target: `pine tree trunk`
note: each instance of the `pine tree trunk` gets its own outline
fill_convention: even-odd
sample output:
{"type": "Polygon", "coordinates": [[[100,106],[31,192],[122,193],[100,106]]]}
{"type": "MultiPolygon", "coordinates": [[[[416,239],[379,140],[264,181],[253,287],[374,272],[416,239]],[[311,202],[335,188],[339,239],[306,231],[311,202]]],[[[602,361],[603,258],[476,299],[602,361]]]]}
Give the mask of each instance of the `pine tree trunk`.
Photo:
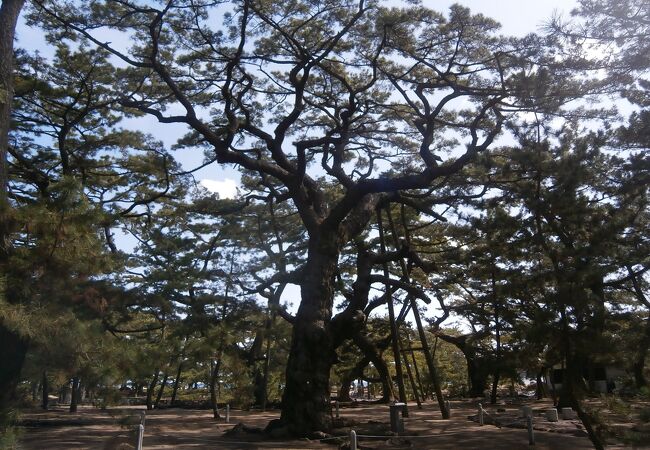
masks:
{"type": "Polygon", "coordinates": [[[347,372],[342,378],[338,393],[337,400],[341,402],[347,402],[351,401],[350,392],[353,380],[362,376],[364,370],[368,365],[370,361],[366,356],[356,363],[354,367],[347,372]]]}
{"type": "Polygon", "coordinates": [[[280,424],[291,434],[305,436],[317,431],[328,432],[331,427],[330,402],[330,370],[337,358],[333,338],[333,334],[329,326],[332,316],[334,279],[338,260],[338,245],[335,234],[326,239],[311,239],[301,287],[301,301],[293,328],[291,347],[286,370],[286,385],[283,394],[280,424]]]}
{"type": "Polygon", "coordinates": [[[167,373],[165,373],[162,381],[155,401],[154,406],[156,409],[158,408],[163,395],[166,384],[169,377],[167,373]]]}
{"type": "Polygon", "coordinates": [[[494,305],[495,325],[495,331],[496,349],[495,362],[493,368],[493,379],[491,392],[490,403],[494,405],[497,402],[498,386],[500,380],[501,364],[501,338],[499,316],[499,306],[496,300],[496,282],[494,274],[492,274],[492,284],[493,294],[495,297],[494,305]]]}
{"type": "Polygon", "coordinates": [[[213,368],[211,373],[210,382],[210,390],[211,406],[213,413],[213,418],[216,419],[220,418],[218,407],[218,394],[217,396],[218,379],[220,371],[223,354],[223,349],[224,348],[220,347],[217,356],[217,361],[213,364],[213,368]]]}
{"type": "Polygon", "coordinates": [[[42,374],[42,381],[41,385],[42,389],[42,404],[41,402],[42,409],[46,410],[48,409],[49,397],[48,398],[49,393],[49,389],[47,376],[47,372],[44,370],[42,374]]]}
{"type": "Polygon", "coordinates": [[[156,387],[159,375],[159,370],[160,369],[156,368],[151,382],[149,385],[146,398],[146,406],[147,410],[152,410],[154,406],[153,403],[153,395],[155,388],[156,387]]]}
{"type": "Polygon", "coordinates": [[[13,79],[14,75],[14,65],[13,48],[16,24],[21,10],[24,4],[24,0],[2,0],[0,8],[0,227],[2,227],[0,231],[0,258],[0,264],[5,265],[8,252],[8,244],[7,240],[8,232],[8,215],[10,208],[8,201],[8,177],[7,168],[8,137],[11,120],[11,109],[14,93],[13,79]]]}
{"type": "MultiPolygon", "coordinates": [[[[0,8],[0,294],[4,296],[10,246],[9,240],[11,207],[8,200],[8,172],[7,155],[9,142],[8,138],[11,120],[11,109],[14,92],[13,86],[14,66],[13,48],[16,24],[25,0],[2,0],[0,8]]],[[[0,320],[0,420],[6,414],[14,400],[15,390],[18,384],[28,347],[28,341],[0,320]]]]}
{"type": "Polygon", "coordinates": [[[536,375],[536,398],[539,400],[543,399],[545,396],[546,389],[545,388],[542,376],[543,374],[543,369],[539,371],[538,371],[536,375]]]}
{"type": "Polygon", "coordinates": [[[380,346],[371,341],[368,337],[361,333],[357,333],[352,337],[357,346],[375,367],[378,372],[381,379],[382,387],[382,397],[379,402],[388,402],[393,400],[395,396],[393,385],[388,367],[381,355],[380,351],[380,346]]]}
{"type": "Polygon", "coordinates": [[[20,379],[20,375],[27,351],[28,347],[27,341],[16,333],[0,324],[0,365],[2,366],[0,370],[0,414],[3,414],[10,406],[14,399],[15,391],[20,379]]]}
{"type": "Polygon", "coordinates": [[[170,402],[170,405],[173,406],[176,400],[176,398],[180,382],[182,371],[183,366],[183,362],[182,360],[179,364],[174,382],[172,394],[170,402]]]}
{"type": "Polygon", "coordinates": [[[69,410],[72,414],[73,412],[77,412],[80,393],[80,385],[79,378],[75,376],[73,379],[71,396],[71,400],[69,410]]]}

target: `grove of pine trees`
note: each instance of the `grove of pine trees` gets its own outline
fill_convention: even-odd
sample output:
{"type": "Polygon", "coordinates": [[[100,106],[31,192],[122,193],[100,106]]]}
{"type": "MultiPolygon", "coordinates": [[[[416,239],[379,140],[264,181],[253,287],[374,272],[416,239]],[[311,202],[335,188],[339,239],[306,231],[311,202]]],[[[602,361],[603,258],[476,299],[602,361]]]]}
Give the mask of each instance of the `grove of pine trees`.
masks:
{"type": "Polygon", "coordinates": [[[384,401],[430,396],[446,418],[445,395],[490,396],[495,403],[500,385],[526,371],[540,382],[555,365],[566,369],[556,404],[575,408],[597,449],[604,445],[583,399],[591,393],[593,372],[604,364],[623,367],[636,390],[648,389],[647,353],[650,345],[649,240],[650,5],[647,1],[580,0],[570,17],[548,18],[546,29],[520,38],[503,35],[497,22],[458,5],[441,12],[411,1],[391,6],[376,0],[301,1],[227,0],[108,1],[2,0],[0,13],[0,408],[6,425],[10,410],[28,394],[47,407],[48,393],[72,381],[71,411],[86,393],[107,402],[120,386],[146,392],[146,407],[153,408],[167,395],[174,401],[185,386],[204,385],[216,418],[222,396],[240,399],[243,406],[280,404],[281,419],[271,427],[300,437],[331,429],[330,390],[347,399],[354,379],[372,380],[384,401]],[[221,199],[198,185],[193,173],[207,166],[238,170],[242,180],[236,199],[221,199]],[[44,34],[52,56],[27,52],[13,42],[20,13],[33,29],[44,34]],[[171,125],[183,131],[169,147],[159,138],[171,125]],[[160,132],[144,133],[137,124],[154,120],[160,132]],[[201,165],[189,167],[188,154],[201,165]]]}

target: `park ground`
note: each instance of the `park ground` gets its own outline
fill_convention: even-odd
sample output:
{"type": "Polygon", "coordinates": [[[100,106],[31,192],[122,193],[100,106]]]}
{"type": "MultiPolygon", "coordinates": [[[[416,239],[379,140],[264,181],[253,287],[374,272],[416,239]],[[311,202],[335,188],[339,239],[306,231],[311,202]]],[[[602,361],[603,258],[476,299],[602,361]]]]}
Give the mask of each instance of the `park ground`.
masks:
{"type": "MultiPolygon", "coordinates": [[[[433,403],[425,403],[420,410],[414,404],[410,406],[410,417],[405,419],[405,434],[400,437],[387,436],[389,417],[387,404],[355,403],[340,408],[341,426],[334,434],[346,435],[352,427],[359,436],[359,449],[387,448],[438,449],[529,449],[528,434],[517,414],[522,402],[506,402],[500,405],[486,407],[486,422],[495,422],[481,426],[473,419],[477,411],[477,403],[469,401],[452,401],[452,420],[442,420],[433,403]]],[[[265,435],[247,431],[231,430],[239,423],[245,424],[247,430],[264,427],[270,420],[279,417],[279,411],[231,411],[229,424],[222,419],[215,421],[210,411],[178,409],[147,411],[143,447],[148,449],[293,449],[347,448],[347,438],[325,440],[289,439],[272,439],[265,435]]],[[[82,406],[77,414],[71,414],[62,408],[48,411],[29,411],[22,414],[18,445],[22,449],[135,449],[134,424],[138,422],[140,407],[99,409],[82,406]]],[[[551,405],[548,401],[528,401],[535,414],[535,449],[588,449],[593,447],[578,420],[561,420],[556,423],[546,421],[542,412],[551,405]]],[[[640,442],[625,448],[650,448],[650,440],[647,444],[640,442]]],[[[613,449],[624,448],[619,442],[607,447],[613,449]]]]}

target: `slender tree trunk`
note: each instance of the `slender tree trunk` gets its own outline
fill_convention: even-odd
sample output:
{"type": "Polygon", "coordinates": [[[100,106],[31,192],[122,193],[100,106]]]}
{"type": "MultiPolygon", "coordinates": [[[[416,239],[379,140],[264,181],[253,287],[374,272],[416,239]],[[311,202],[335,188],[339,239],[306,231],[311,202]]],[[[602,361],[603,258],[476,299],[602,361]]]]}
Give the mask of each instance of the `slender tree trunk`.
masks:
{"type": "Polygon", "coordinates": [[[536,377],[536,398],[539,400],[543,399],[545,396],[546,389],[545,388],[542,375],[544,369],[541,369],[537,372],[536,377]]]}
{"type": "Polygon", "coordinates": [[[155,388],[156,387],[159,375],[159,370],[160,369],[156,368],[151,382],[149,385],[146,398],[146,406],[147,410],[152,410],[154,406],[153,403],[153,395],[155,388]]]}
{"type": "Polygon", "coordinates": [[[492,287],[494,299],[493,308],[494,306],[495,326],[495,334],[496,348],[495,363],[493,367],[493,381],[492,385],[490,403],[494,405],[497,401],[498,385],[500,380],[501,364],[501,337],[500,328],[499,307],[496,296],[496,282],[494,272],[492,275],[492,287]]]}
{"type": "Polygon", "coordinates": [[[172,394],[171,399],[169,404],[173,406],[176,400],[176,398],[179,386],[182,373],[183,363],[182,359],[179,364],[174,382],[172,394]]]}
{"type": "Polygon", "coordinates": [[[167,373],[165,373],[162,381],[155,401],[154,406],[157,409],[159,406],[161,400],[169,377],[167,373]]]}
{"type": "Polygon", "coordinates": [[[80,395],[80,383],[79,379],[76,375],[73,379],[72,385],[71,400],[69,410],[70,413],[77,412],[78,407],[78,403],[80,395]]]}
{"type": "Polygon", "coordinates": [[[42,374],[42,381],[41,385],[42,389],[42,401],[41,403],[42,409],[46,410],[48,409],[49,397],[48,398],[49,393],[49,389],[47,376],[47,372],[44,370],[42,374]]]}
{"type": "Polygon", "coordinates": [[[210,379],[210,390],[211,406],[213,413],[213,418],[216,419],[220,418],[218,407],[218,394],[217,390],[218,386],[218,379],[222,362],[223,356],[223,347],[220,347],[217,354],[217,360],[212,364],[213,368],[210,379]]]}
{"type": "Polygon", "coordinates": [[[268,384],[270,364],[271,354],[271,338],[267,332],[265,347],[265,354],[263,370],[263,374],[261,390],[262,398],[261,407],[262,411],[266,411],[268,398],[268,384]]]}
{"type": "Polygon", "coordinates": [[[269,302],[268,314],[265,325],[266,336],[265,349],[265,354],[263,370],[263,377],[261,389],[262,399],[261,405],[262,411],[266,411],[268,399],[268,385],[271,357],[271,331],[275,325],[276,322],[277,312],[276,308],[279,308],[280,298],[286,286],[283,284],[275,290],[269,302]]]}
{"type": "MultiPolygon", "coordinates": [[[[650,344],[650,317],[645,320],[644,334],[639,343],[633,366],[633,374],[637,388],[645,387],[648,386],[648,382],[645,376],[645,362],[650,344]]],[[[632,276],[631,279],[637,300],[642,304],[650,311],[650,302],[643,291],[640,283],[631,266],[627,266],[628,273],[632,276]]]]}

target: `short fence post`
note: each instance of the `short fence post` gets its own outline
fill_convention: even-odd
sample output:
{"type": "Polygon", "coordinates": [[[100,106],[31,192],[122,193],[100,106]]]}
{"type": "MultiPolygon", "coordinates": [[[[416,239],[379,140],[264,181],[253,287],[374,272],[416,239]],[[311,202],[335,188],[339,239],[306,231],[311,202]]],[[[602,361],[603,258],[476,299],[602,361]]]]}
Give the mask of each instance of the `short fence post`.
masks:
{"type": "Polygon", "coordinates": [[[449,400],[446,400],[445,403],[445,408],[450,417],[451,417],[451,405],[449,400]]]}
{"type": "Polygon", "coordinates": [[[140,424],[138,427],[137,445],[136,449],[138,450],[142,450],[143,446],[143,445],[144,425],[140,424]]]}
{"type": "Polygon", "coordinates": [[[143,427],[145,424],[146,415],[146,411],[144,410],[142,410],[140,416],[141,414],[140,422],[143,427]]]}
{"type": "Polygon", "coordinates": [[[533,428],[533,419],[532,415],[526,417],[528,434],[529,444],[530,445],[535,445],[534,431],[533,428]]]}
{"type": "Polygon", "coordinates": [[[479,403],[478,406],[478,417],[479,425],[482,426],[484,425],[484,411],[481,403],[479,403]]]}
{"type": "Polygon", "coordinates": [[[339,418],[340,416],[339,406],[339,402],[338,399],[335,403],[335,408],[336,418],[339,418]]]}
{"type": "Polygon", "coordinates": [[[350,430],[349,434],[350,444],[350,450],[357,450],[357,436],[355,430],[350,430]]]}
{"type": "Polygon", "coordinates": [[[558,422],[558,413],[557,409],[553,408],[551,408],[546,410],[546,419],[551,422],[558,422]]]}
{"type": "Polygon", "coordinates": [[[405,405],[406,404],[397,402],[390,405],[389,404],[390,422],[390,431],[396,433],[403,432],[403,427],[400,423],[400,415],[403,414],[403,410],[405,405]]]}
{"type": "Polygon", "coordinates": [[[228,403],[225,408],[225,423],[229,423],[230,417],[230,407],[228,403]]]}

